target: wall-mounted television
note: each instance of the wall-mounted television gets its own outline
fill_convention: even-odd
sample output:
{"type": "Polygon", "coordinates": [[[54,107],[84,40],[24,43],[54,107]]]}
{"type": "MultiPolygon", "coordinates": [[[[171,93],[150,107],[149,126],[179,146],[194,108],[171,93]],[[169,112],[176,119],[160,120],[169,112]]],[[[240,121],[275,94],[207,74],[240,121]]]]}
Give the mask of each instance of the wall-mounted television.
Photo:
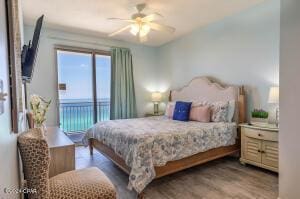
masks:
{"type": "Polygon", "coordinates": [[[40,34],[42,26],[44,15],[41,15],[36,22],[34,33],[32,41],[29,41],[29,44],[23,46],[21,58],[22,66],[22,78],[24,82],[30,82],[32,78],[33,71],[37,53],[38,49],[39,41],[40,34]]]}

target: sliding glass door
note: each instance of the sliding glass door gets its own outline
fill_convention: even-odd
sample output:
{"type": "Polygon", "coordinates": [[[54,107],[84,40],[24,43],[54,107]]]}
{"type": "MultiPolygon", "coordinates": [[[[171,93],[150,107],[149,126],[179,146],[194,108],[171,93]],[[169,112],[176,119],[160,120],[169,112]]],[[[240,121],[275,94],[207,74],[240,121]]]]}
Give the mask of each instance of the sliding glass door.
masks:
{"type": "Polygon", "coordinates": [[[110,96],[111,76],[111,57],[108,55],[104,55],[96,54],[96,58],[95,56],[96,62],[95,64],[96,68],[96,85],[97,105],[97,122],[102,121],[109,120],[110,116],[110,96]]]}
{"type": "Polygon", "coordinates": [[[58,84],[59,104],[59,118],[60,126],[65,132],[72,133],[84,132],[94,124],[99,121],[109,120],[110,116],[110,92],[111,62],[109,52],[98,52],[90,50],[80,50],[59,48],[57,51],[58,84]]]}

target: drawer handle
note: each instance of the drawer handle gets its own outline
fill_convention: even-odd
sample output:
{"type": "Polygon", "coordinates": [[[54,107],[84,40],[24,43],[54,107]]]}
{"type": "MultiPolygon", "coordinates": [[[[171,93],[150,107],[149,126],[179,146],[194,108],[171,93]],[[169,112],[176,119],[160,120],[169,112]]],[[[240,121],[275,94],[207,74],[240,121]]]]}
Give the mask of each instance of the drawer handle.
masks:
{"type": "Polygon", "coordinates": [[[261,151],[261,153],[265,153],[265,151],[261,151]]]}
{"type": "Polygon", "coordinates": [[[258,136],[260,137],[264,136],[263,135],[259,133],[258,136]]]}

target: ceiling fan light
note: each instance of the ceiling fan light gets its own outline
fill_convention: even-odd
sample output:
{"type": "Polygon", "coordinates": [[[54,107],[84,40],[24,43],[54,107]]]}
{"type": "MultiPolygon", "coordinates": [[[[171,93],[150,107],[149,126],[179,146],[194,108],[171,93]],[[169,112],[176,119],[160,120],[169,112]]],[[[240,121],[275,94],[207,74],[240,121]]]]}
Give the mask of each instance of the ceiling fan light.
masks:
{"type": "Polygon", "coordinates": [[[136,24],[132,24],[131,27],[130,32],[134,35],[136,36],[138,34],[139,30],[139,26],[136,24]]]}
{"type": "Polygon", "coordinates": [[[143,26],[142,24],[141,31],[142,31],[146,33],[147,35],[149,33],[151,28],[150,27],[148,24],[144,24],[143,26]]]}
{"type": "Polygon", "coordinates": [[[150,31],[150,29],[151,29],[149,25],[145,24],[141,26],[140,32],[140,36],[142,36],[142,37],[147,35],[150,31]]]}

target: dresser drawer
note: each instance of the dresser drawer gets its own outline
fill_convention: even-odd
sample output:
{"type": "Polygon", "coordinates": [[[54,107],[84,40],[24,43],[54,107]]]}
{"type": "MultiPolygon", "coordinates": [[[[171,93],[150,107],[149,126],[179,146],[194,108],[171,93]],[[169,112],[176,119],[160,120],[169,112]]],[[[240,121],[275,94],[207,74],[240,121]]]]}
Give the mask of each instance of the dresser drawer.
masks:
{"type": "Polygon", "coordinates": [[[258,139],[262,140],[275,141],[277,142],[278,140],[278,133],[276,132],[261,130],[256,129],[244,128],[244,130],[245,136],[258,139]]]}

